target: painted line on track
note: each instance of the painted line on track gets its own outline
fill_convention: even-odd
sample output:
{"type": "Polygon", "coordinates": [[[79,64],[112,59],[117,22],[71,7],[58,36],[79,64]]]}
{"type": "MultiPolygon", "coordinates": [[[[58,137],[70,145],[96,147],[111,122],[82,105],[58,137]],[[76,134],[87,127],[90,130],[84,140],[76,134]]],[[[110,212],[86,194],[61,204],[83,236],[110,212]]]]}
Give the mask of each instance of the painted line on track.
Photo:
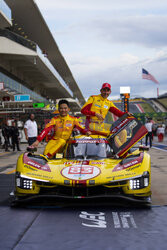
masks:
{"type": "Polygon", "coordinates": [[[15,169],[13,170],[12,170],[6,173],[7,174],[11,174],[16,172],[16,169],[15,169]]]}
{"type": "Polygon", "coordinates": [[[157,149],[162,151],[167,152],[167,145],[161,144],[155,143],[157,144],[153,143],[152,148],[157,149]]]}

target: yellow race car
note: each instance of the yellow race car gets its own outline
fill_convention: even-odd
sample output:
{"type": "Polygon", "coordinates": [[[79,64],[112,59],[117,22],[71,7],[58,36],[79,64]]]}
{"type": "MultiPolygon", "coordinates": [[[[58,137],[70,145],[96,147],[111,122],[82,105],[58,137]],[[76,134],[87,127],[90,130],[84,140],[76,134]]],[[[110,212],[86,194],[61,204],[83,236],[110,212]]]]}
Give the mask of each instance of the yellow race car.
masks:
{"type": "Polygon", "coordinates": [[[146,152],[146,148],[142,146],[134,147],[134,144],[138,142],[147,132],[146,128],[135,118],[126,115],[115,122],[110,129],[110,133],[108,137],[102,135],[96,134],[90,136],[80,135],[74,136],[70,138],[63,153],[56,154],[55,158],[49,160],[43,155],[39,155],[32,152],[26,152],[20,156],[17,162],[15,182],[14,201],[15,203],[28,201],[41,198],[44,202],[48,197],[55,201],[59,198],[72,199],[90,199],[101,198],[106,201],[117,199],[124,199],[129,201],[133,201],[145,204],[151,203],[151,182],[150,155],[146,152]]]}

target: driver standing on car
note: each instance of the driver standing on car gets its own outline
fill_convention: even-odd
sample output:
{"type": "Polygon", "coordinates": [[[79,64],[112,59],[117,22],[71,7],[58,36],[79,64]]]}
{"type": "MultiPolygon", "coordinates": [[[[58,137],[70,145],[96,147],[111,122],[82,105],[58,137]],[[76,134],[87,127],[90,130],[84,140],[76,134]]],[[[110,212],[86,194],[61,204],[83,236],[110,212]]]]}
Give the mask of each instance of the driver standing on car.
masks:
{"type": "Polygon", "coordinates": [[[50,122],[46,125],[45,129],[41,132],[37,138],[37,140],[30,146],[34,147],[38,147],[39,144],[49,132],[50,130],[54,128],[54,134],[52,138],[45,147],[44,154],[46,157],[51,158],[65,146],[66,142],[70,137],[74,127],[75,127],[83,134],[89,134],[89,132],[87,132],[87,130],[80,126],[79,122],[77,118],[69,115],[70,108],[69,107],[69,102],[66,100],[60,100],[58,104],[59,115],[56,117],[52,118],[50,122]]]}
{"type": "Polygon", "coordinates": [[[88,128],[90,123],[103,123],[108,111],[119,117],[120,117],[126,113],[124,112],[123,112],[116,107],[113,103],[113,102],[107,99],[111,93],[111,85],[108,83],[103,83],[103,84],[100,91],[101,93],[102,94],[90,96],[88,100],[84,105],[81,110],[81,113],[85,115],[86,115],[86,125],[85,123],[86,128],[88,128]]]}

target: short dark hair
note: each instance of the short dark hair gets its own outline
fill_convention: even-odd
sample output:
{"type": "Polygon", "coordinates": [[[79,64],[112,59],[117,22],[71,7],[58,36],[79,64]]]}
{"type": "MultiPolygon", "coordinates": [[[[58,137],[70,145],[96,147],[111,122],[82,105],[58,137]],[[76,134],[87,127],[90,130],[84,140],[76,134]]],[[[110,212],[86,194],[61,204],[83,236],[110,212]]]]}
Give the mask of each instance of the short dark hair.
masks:
{"type": "Polygon", "coordinates": [[[58,106],[59,108],[61,104],[66,104],[69,108],[69,102],[67,100],[63,99],[59,101],[58,106]]]}

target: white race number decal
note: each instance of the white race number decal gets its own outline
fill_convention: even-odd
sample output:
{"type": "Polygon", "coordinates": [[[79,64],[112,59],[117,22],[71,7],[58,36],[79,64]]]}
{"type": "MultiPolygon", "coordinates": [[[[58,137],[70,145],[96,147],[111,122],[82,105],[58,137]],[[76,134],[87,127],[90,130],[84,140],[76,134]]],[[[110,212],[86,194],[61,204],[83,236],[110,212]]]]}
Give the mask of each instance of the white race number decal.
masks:
{"type": "Polygon", "coordinates": [[[87,180],[95,177],[99,175],[101,171],[100,170],[99,168],[95,166],[85,165],[77,165],[73,166],[69,166],[63,169],[62,171],[62,175],[67,178],[69,179],[76,180],[87,180]]]}

